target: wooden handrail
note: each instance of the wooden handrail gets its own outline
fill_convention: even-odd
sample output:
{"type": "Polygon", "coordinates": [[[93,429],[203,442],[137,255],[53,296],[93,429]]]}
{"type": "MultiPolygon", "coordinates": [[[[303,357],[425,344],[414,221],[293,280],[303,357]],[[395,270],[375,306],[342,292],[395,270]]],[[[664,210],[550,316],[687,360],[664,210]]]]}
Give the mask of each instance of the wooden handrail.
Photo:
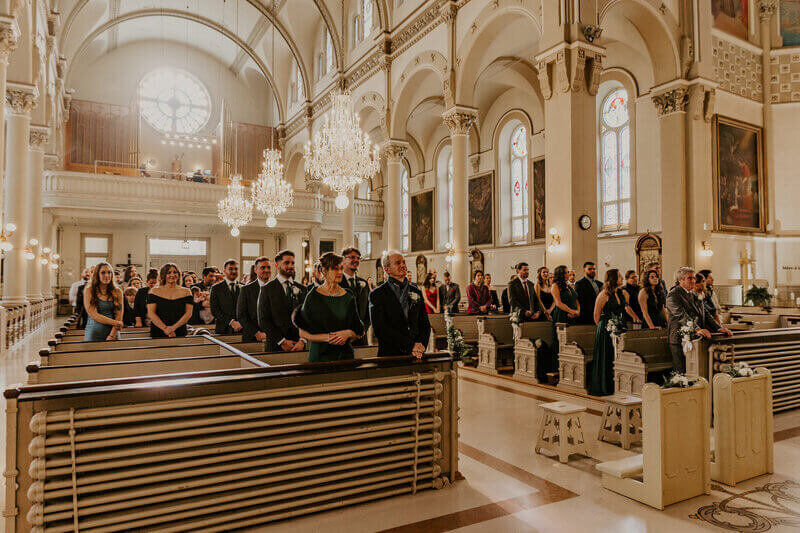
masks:
{"type": "Polygon", "coordinates": [[[230,345],[208,334],[204,334],[202,337],[220,346],[221,347],[230,351],[234,354],[245,360],[258,367],[266,368],[272,366],[257,359],[256,359],[242,351],[237,349],[230,345]]]}

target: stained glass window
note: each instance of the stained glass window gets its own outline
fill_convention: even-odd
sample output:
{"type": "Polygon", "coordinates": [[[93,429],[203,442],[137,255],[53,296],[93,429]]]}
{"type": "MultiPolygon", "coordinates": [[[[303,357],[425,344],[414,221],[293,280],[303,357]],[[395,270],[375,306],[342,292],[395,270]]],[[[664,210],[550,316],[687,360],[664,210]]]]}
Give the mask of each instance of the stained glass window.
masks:
{"type": "Polygon", "coordinates": [[[401,179],[401,203],[402,225],[402,247],[403,251],[409,250],[410,206],[409,183],[408,169],[404,164],[401,179]]]}
{"type": "Polygon", "coordinates": [[[601,149],[600,159],[601,223],[601,231],[615,231],[629,228],[630,223],[631,207],[631,160],[630,120],[628,104],[628,93],[623,87],[614,90],[605,98],[601,107],[600,127],[601,149]]]}
{"type": "Polygon", "coordinates": [[[209,93],[203,85],[193,76],[187,72],[168,68],[163,68],[151,72],[142,79],[139,86],[140,108],[143,118],[155,129],[161,132],[171,132],[183,134],[196,133],[205,126],[210,116],[211,106],[209,93]]]}
{"type": "Polygon", "coordinates": [[[525,125],[520,125],[512,133],[509,152],[511,175],[511,241],[523,241],[527,238],[529,213],[528,206],[528,188],[527,131],[525,125]]]}
{"type": "Polygon", "coordinates": [[[447,188],[448,210],[448,242],[452,243],[453,238],[454,216],[454,204],[453,181],[453,168],[452,153],[448,155],[447,164],[447,188]]]}

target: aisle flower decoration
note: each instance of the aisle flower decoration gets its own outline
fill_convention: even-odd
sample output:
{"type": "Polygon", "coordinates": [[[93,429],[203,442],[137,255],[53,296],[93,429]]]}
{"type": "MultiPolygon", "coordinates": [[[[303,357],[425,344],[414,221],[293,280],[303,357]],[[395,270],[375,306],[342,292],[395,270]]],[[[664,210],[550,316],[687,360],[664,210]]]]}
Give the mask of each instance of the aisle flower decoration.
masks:
{"type": "Polygon", "coordinates": [[[608,321],[606,325],[607,330],[613,337],[617,337],[623,333],[626,329],[626,325],[624,319],[619,316],[612,316],[608,321]]]}
{"type": "Polygon", "coordinates": [[[468,357],[472,349],[464,342],[463,335],[453,324],[449,312],[445,311],[445,321],[447,329],[447,348],[450,353],[466,362],[467,359],[471,360],[472,358],[468,357]]]}
{"type": "Polygon", "coordinates": [[[726,365],[723,368],[726,373],[735,378],[742,377],[750,377],[754,375],[754,370],[745,362],[739,362],[726,365]]]}
{"type": "Polygon", "coordinates": [[[664,384],[660,387],[665,388],[683,388],[690,387],[697,383],[698,380],[694,379],[690,379],[684,374],[676,372],[672,372],[669,377],[664,379],[664,384]]]}
{"type": "Polygon", "coordinates": [[[692,342],[692,336],[696,330],[696,326],[693,320],[688,320],[680,326],[679,331],[681,335],[682,339],[682,346],[683,352],[687,354],[692,351],[693,347],[692,342]]]}

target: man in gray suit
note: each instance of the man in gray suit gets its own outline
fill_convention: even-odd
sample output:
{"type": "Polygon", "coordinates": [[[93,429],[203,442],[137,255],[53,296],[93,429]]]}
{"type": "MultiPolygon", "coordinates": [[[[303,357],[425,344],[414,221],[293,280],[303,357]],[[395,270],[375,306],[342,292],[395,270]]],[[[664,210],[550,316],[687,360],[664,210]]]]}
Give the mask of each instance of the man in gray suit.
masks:
{"type": "Polygon", "coordinates": [[[461,297],[459,285],[451,281],[451,277],[449,272],[445,271],[443,275],[444,283],[440,285],[438,289],[439,295],[439,299],[443,313],[446,309],[450,315],[458,313],[458,306],[461,297]]]}
{"type": "Polygon", "coordinates": [[[682,346],[680,328],[690,320],[694,323],[696,335],[707,338],[711,338],[711,333],[719,332],[731,336],[731,331],[719,324],[707,311],[694,292],[695,277],[695,270],[689,267],[680,267],[677,271],[675,276],[677,285],[671,289],[667,297],[666,306],[669,316],[668,335],[670,348],[673,360],[673,370],[683,374],[686,370],[686,361],[682,346]]]}

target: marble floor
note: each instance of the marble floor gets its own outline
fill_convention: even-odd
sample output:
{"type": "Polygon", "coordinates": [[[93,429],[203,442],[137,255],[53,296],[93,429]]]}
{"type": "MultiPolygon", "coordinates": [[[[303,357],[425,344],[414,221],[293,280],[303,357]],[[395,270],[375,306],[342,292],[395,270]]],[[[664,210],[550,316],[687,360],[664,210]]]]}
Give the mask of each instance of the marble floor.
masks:
{"type": "MultiPolygon", "coordinates": [[[[800,409],[775,415],[774,473],[729,487],[712,482],[712,494],[669,506],[661,512],[601,488],[600,474],[594,467],[599,462],[620,458],[642,451],[636,447],[629,451],[589,438],[591,458],[574,457],[567,465],[533,452],[539,402],[563,399],[587,405],[586,434],[595,436],[599,427],[601,402],[566,394],[544,387],[527,385],[502,377],[487,376],[471,369],[462,369],[459,380],[460,424],[460,471],[464,478],[449,488],[404,496],[301,518],[257,529],[272,532],[430,532],[450,531],[491,532],[582,532],[769,531],[800,531],[800,409]]],[[[64,320],[53,321],[0,359],[0,378],[6,387],[25,381],[25,363],[36,359],[57,326],[64,320]]],[[[5,429],[5,411],[0,409],[1,425],[5,429]]]]}

